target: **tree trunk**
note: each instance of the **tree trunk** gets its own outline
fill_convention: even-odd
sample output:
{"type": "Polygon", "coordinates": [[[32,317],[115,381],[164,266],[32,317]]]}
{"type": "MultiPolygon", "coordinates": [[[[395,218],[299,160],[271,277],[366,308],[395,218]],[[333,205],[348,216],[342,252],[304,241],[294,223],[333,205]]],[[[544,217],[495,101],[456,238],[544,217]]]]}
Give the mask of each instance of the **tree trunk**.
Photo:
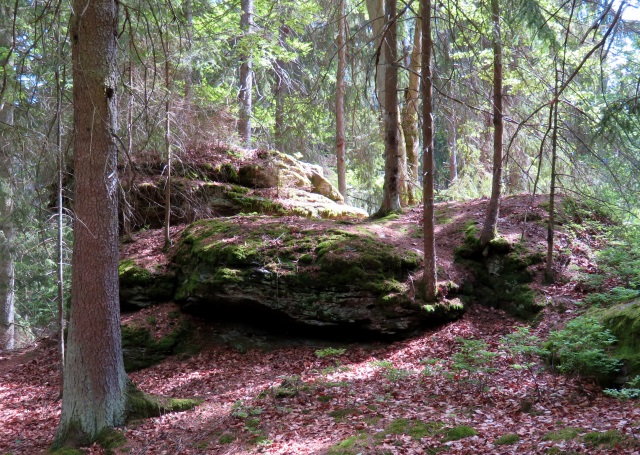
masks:
{"type": "Polygon", "coordinates": [[[503,164],[503,130],[502,67],[502,52],[501,33],[499,0],[491,0],[492,21],[493,29],[492,36],[494,60],[494,81],[493,114],[494,136],[492,192],[483,228],[480,237],[481,246],[486,246],[489,242],[497,236],[497,223],[499,212],[499,206],[501,194],[501,184],[503,164]]]}
{"type": "Polygon", "coordinates": [[[386,96],[386,84],[387,56],[384,50],[383,41],[383,36],[385,33],[385,17],[383,0],[366,0],[366,5],[372,29],[376,52],[376,88],[378,101],[381,111],[385,112],[386,96]]]}
{"type": "Polygon", "coordinates": [[[253,60],[252,56],[250,39],[246,39],[254,32],[253,17],[253,0],[241,0],[242,14],[240,24],[241,28],[244,32],[243,53],[240,58],[241,63],[240,70],[240,85],[239,90],[240,112],[238,123],[238,132],[242,143],[247,147],[251,147],[251,138],[252,132],[251,127],[252,105],[253,60]]]}
{"type": "Polygon", "coordinates": [[[338,184],[338,189],[346,203],[347,197],[346,173],[345,160],[345,139],[344,106],[345,80],[347,48],[346,46],[347,34],[346,10],[345,6],[346,0],[340,0],[339,13],[337,45],[338,49],[338,62],[336,86],[336,149],[338,184]]]}
{"type": "Polygon", "coordinates": [[[127,380],[122,359],[118,282],[118,191],[117,150],[114,134],[116,127],[117,48],[116,43],[118,14],[115,0],[75,0],[72,10],[76,12],[71,21],[74,116],[75,237],[72,262],[72,298],[68,334],[61,419],[55,446],[77,446],[89,444],[104,430],[124,424],[127,380]]]}
{"type": "Polygon", "coordinates": [[[164,67],[165,73],[166,101],[165,99],[165,152],[167,163],[166,167],[165,196],[165,210],[164,233],[164,245],[166,249],[171,246],[170,228],[171,218],[171,196],[172,174],[172,165],[173,158],[172,154],[171,119],[171,106],[170,101],[171,93],[170,65],[169,61],[170,57],[168,47],[169,34],[167,33],[165,39],[165,63],[164,67]]]}
{"type": "Polygon", "coordinates": [[[5,131],[13,126],[13,107],[11,102],[0,104],[0,156],[0,347],[10,350],[15,348],[15,333],[14,282],[14,263],[13,256],[14,228],[12,220],[12,172],[13,166],[11,136],[5,131]]]}
{"type": "MultiPolygon", "coordinates": [[[[11,91],[9,84],[10,75],[4,81],[8,85],[1,86],[0,109],[0,348],[9,349],[14,349],[15,345],[14,268],[14,262],[12,248],[14,240],[14,226],[12,220],[13,203],[12,184],[13,155],[11,136],[8,132],[13,127],[14,113],[11,91]]],[[[13,37],[10,31],[12,27],[7,24],[0,32],[0,49],[13,53],[13,37]]],[[[13,58],[3,53],[0,57],[8,69],[13,66],[13,58]]],[[[13,16],[11,9],[7,5],[1,9],[5,20],[13,16]]]]}
{"type": "Polygon", "coordinates": [[[437,296],[437,281],[435,237],[434,196],[434,133],[431,62],[432,39],[431,24],[431,0],[422,0],[421,9],[423,18],[422,31],[424,46],[422,50],[422,84],[423,106],[423,161],[424,175],[423,179],[424,209],[424,256],[425,260],[424,279],[425,301],[435,301],[437,296]]]}
{"type": "Polygon", "coordinates": [[[417,17],[412,50],[409,67],[409,82],[408,87],[405,93],[405,102],[402,114],[402,126],[406,148],[406,180],[403,186],[403,192],[406,196],[407,203],[411,206],[417,204],[414,188],[418,183],[419,137],[420,132],[419,125],[419,114],[420,74],[422,46],[422,22],[420,17],[417,17]]]}
{"type": "MultiPolygon", "coordinates": [[[[65,348],[64,332],[65,324],[64,291],[64,224],[63,213],[64,171],[64,154],[62,144],[62,125],[63,93],[64,81],[61,80],[61,69],[62,63],[58,61],[55,69],[56,91],[56,145],[57,167],[57,278],[58,329],[58,344],[60,355],[60,373],[61,377],[60,388],[61,397],[63,392],[62,387],[64,380],[64,370],[65,348]]],[[[61,36],[61,29],[60,16],[57,17],[56,43],[57,55],[63,55],[61,36]]]]}
{"type": "Polygon", "coordinates": [[[397,86],[397,35],[396,0],[386,0],[385,9],[387,29],[383,41],[383,48],[385,55],[386,64],[384,127],[385,131],[385,176],[382,205],[379,211],[380,216],[401,209],[400,194],[400,186],[398,138],[399,124],[397,86]]]}
{"type": "Polygon", "coordinates": [[[549,204],[549,215],[547,231],[547,249],[545,273],[545,278],[549,283],[553,283],[555,279],[553,271],[553,256],[554,240],[555,218],[555,201],[556,185],[557,145],[558,121],[558,94],[559,80],[558,71],[556,68],[556,73],[554,93],[554,97],[555,101],[552,106],[553,114],[552,140],[551,157],[551,174],[549,204]]]}

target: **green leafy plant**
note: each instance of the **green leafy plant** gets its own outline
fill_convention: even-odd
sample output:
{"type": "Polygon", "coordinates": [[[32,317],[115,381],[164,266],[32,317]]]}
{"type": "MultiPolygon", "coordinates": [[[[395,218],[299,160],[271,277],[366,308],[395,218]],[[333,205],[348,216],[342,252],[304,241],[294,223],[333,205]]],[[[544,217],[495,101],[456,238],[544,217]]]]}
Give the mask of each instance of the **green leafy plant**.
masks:
{"type": "Polygon", "coordinates": [[[242,400],[238,400],[233,404],[232,409],[231,415],[237,418],[246,419],[252,416],[256,416],[262,414],[263,410],[261,407],[256,406],[252,406],[245,404],[242,400]]]}
{"type": "Polygon", "coordinates": [[[495,372],[496,368],[492,366],[494,359],[499,355],[495,352],[489,351],[487,343],[482,340],[470,338],[466,339],[458,337],[459,349],[452,357],[452,364],[451,369],[455,374],[454,379],[458,379],[466,383],[476,385],[478,392],[484,392],[491,373],[495,372]]]}
{"type": "Polygon", "coordinates": [[[530,333],[529,327],[519,327],[516,331],[501,338],[501,345],[511,358],[513,362],[510,367],[527,373],[535,385],[536,394],[540,399],[540,389],[537,379],[542,367],[540,359],[548,356],[550,352],[543,347],[540,338],[530,333]]]}
{"type": "Polygon", "coordinates": [[[550,353],[551,365],[562,373],[577,375],[585,377],[602,377],[614,372],[619,368],[620,362],[609,355],[609,347],[616,342],[616,337],[595,318],[584,316],[569,321],[564,329],[551,332],[545,347],[550,353]]]}
{"type": "Polygon", "coordinates": [[[619,389],[615,389],[609,388],[602,390],[606,395],[622,400],[636,399],[640,398],[640,375],[637,375],[627,383],[625,388],[619,389]]]}

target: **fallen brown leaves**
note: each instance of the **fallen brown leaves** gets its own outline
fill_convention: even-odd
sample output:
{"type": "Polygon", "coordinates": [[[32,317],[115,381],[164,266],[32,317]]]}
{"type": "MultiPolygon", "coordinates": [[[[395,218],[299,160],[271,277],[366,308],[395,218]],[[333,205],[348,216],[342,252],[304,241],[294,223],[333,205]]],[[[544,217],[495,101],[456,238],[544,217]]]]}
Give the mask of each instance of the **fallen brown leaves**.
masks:
{"type": "MultiPolygon", "coordinates": [[[[323,454],[332,445],[361,431],[375,435],[396,418],[418,419],[431,422],[440,421],[448,426],[469,425],[479,433],[475,436],[444,443],[445,453],[460,454],[544,453],[551,447],[576,453],[620,453],[618,448],[588,447],[581,440],[547,441],[543,439],[547,433],[568,427],[584,428],[589,431],[617,430],[633,438],[637,436],[640,412],[634,402],[620,402],[602,395],[596,387],[547,373],[538,376],[537,385],[542,392],[540,401],[535,402],[533,379],[510,367],[508,357],[499,357],[497,372],[490,374],[488,392],[479,392],[476,387],[438,373],[424,375],[425,359],[436,359],[445,368],[456,345],[456,337],[481,337],[489,346],[497,347],[501,336],[512,330],[516,323],[498,311],[473,307],[461,320],[413,339],[384,346],[346,346],[346,353],[338,358],[318,358],[314,351],[323,346],[301,346],[283,347],[267,352],[252,349],[244,354],[226,346],[213,346],[196,356],[186,359],[171,358],[156,366],[130,376],[146,392],[176,397],[202,397],[206,401],[194,410],[130,424],[122,430],[129,442],[122,454],[323,454]],[[293,395],[280,397],[278,391],[285,378],[298,377],[293,395]],[[395,370],[406,371],[395,382],[375,360],[391,362],[395,370]],[[492,444],[499,436],[516,433],[521,439],[513,445],[499,446],[492,444]],[[523,413],[522,406],[525,400],[531,400],[531,409],[523,413]],[[237,414],[240,408],[247,416],[237,414]]],[[[41,347],[36,357],[1,372],[0,400],[0,452],[31,455],[46,450],[53,440],[59,416],[57,357],[55,347],[41,347]]],[[[393,454],[421,454],[429,447],[443,446],[441,436],[414,439],[407,435],[382,436],[378,449],[393,454]]],[[[104,454],[103,449],[93,446],[87,453],[104,454]]]]}

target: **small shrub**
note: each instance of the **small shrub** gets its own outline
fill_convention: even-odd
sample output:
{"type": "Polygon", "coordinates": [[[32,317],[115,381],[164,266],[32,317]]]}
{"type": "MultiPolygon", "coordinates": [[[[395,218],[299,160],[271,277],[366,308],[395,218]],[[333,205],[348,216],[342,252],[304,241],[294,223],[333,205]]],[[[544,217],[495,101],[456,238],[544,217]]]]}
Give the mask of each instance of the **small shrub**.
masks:
{"type": "Polygon", "coordinates": [[[583,376],[589,376],[602,377],[614,372],[619,368],[620,362],[608,354],[609,347],[616,342],[615,336],[596,319],[592,317],[579,317],[567,323],[564,329],[550,333],[546,347],[550,351],[552,365],[562,373],[583,376]]]}
{"type": "Polygon", "coordinates": [[[488,346],[484,341],[476,339],[466,339],[458,337],[457,340],[460,345],[459,351],[452,355],[453,362],[452,369],[456,374],[457,378],[475,385],[480,392],[484,392],[488,380],[488,376],[497,370],[492,365],[493,361],[498,354],[487,350],[488,346]]]}
{"type": "Polygon", "coordinates": [[[238,400],[233,404],[232,409],[231,416],[242,419],[246,419],[252,416],[260,415],[263,411],[261,407],[246,405],[242,400],[238,400]]]}
{"type": "Polygon", "coordinates": [[[636,399],[640,398],[640,375],[636,376],[627,383],[625,388],[619,389],[604,389],[603,392],[607,395],[621,400],[636,399]]]}

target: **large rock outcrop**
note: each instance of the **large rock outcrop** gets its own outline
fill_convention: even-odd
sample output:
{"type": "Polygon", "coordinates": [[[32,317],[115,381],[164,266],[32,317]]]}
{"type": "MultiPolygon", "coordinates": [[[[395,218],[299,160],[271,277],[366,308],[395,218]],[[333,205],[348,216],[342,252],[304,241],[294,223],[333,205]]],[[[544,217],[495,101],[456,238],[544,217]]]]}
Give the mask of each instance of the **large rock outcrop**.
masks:
{"type": "Polygon", "coordinates": [[[178,243],[170,266],[171,282],[175,285],[173,298],[185,311],[216,320],[233,317],[279,330],[301,330],[308,334],[354,336],[365,335],[406,336],[426,325],[434,325],[457,317],[464,311],[461,304],[425,305],[413,297],[412,275],[418,271],[422,259],[415,251],[396,247],[383,241],[361,226],[342,226],[329,222],[298,223],[296,219],[258,216],[238,216],[197,221],[184,231],[178,243]]]}
{"type": "MultiPolygon", "coordinates": [[[[322,167],[301,162],[292,157],[274,150],[237,150],[214,147],[191,151],[184,163],[178,163],[173,169],[171,200],[171,220],[172,224],[190,222],[204,218],[255,213],[280,216],[287,215],[330,219],[365,218],[368,214],[360,209],[346,205],[338,190],[323,176],[322,167]]],[[[158,155],[150,152],[138,159],[121,177],[127,200],[123,205],[127,207],[132,226],[158,228],[164,224],[165,186],[164,164],[158,155]]]]}

